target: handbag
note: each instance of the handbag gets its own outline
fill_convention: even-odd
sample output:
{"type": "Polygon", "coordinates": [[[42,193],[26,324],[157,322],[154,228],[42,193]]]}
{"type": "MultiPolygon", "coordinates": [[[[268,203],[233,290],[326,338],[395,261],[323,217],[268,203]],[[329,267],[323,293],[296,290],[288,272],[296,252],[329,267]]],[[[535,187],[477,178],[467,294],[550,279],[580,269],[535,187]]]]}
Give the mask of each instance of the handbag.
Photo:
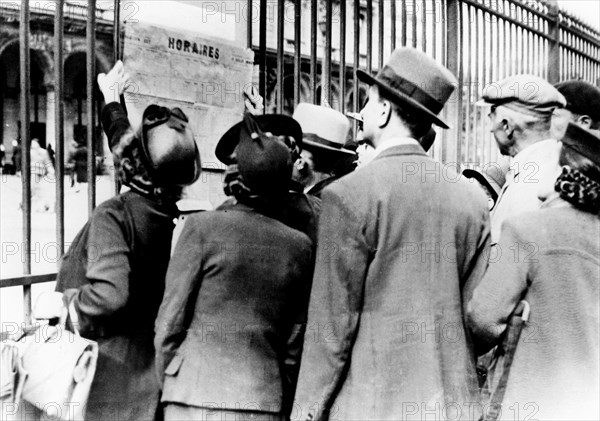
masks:
{"type": "Polygon", "coordinates": [[[65,308],[57,325],[38,325],[36,329],[18,340],[22,365],[27,375],[22,391],[22,401],[30,404],[37,408],[47,418],[58,420],[83,420],[88,397],[95,372],[98,355],[98,347],[97,343],[81,337],[77,328],[79,318],[72,302],[65,308]],[[66,329],[68,320],[70,320],[70,330],[66,329]]]}
{"type": "Polygon", "coordinates": [[[507,387],[510,371],[518,343],[523,329],[529,320],[530,312],[530,307],[527,301],[521,300],[508,320],[507,327],[502,340],[495,351],[486,375],[484,384],[482,388],[482,395],[485,401],[487,401],[488,410],[483,413],[479,421],[496,421],[500,417],[502,404],[507,387]]]}

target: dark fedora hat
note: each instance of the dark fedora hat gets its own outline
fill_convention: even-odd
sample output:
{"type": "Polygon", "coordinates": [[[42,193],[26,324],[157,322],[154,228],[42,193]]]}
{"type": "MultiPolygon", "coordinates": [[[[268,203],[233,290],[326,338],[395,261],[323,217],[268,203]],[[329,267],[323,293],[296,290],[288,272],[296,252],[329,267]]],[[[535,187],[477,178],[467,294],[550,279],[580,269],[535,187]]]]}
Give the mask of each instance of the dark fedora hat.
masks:
{"type": "Polygon", "coordinates": [[[597,165],[600,166],[600,136],[594,132],[593,132],[582,127],[575,123],[569,122],[565,136],[560,140],[564,145],[574,150],[578,153],[589,159],[597,165]]]}
{"type": "Polygon", "coordinates": [[[389,59],[376,76],[372,76],[361,70],[357,70],[357,75],[360,80],[371,85],[377,85],[382,93],[401,104],[406,105],[430,118],[433,123],[444,128],[450,127],[437,116],[459,83],[454,75],[446,68],[422,52],[410,47],[402,47],[393,51],[389,59]]]}
{"type": "MultiPolygon", "coordinates": [[[[303,135],[301,127],[297,121],[290,117],[282,114],[267,114],[254,117],[264,132],[268,132],[276,136],[291,136],[295,141],[298,147],[302,149],[302,139],[303,135]]],[[[227,165],[232,164],[231,156],[239,142],[243,121],[240,121],[229,129],[220,139],[215,148],[215,155],[221,162],[227,165]]]]}

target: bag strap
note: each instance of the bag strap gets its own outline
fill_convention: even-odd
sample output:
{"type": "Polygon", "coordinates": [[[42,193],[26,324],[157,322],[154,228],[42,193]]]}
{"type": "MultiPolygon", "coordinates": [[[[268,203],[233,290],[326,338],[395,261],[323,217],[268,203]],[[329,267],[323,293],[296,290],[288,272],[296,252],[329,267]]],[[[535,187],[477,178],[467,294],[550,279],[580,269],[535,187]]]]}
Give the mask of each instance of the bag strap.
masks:
{"type": "Polygon", "coordinates": [[[530,304],[523,299],[517,306],[509,320],[506,330],[505,336],[497,352],[504,355],[503,370],[497,386],[491,395],[489,409],[482,417],[485,421],[497,421],[501,413],[501,406],[504,399],[511,367],[519,340],[523,329],[529,320],[530,310],[530,304]]]}
{"type": "Polygon", "coordinates": [[[59,322],[61,328],[66,330],[67,326],[67,322],[69,322],[71,330],[76,336],[80,337],[79,329],[78,328],[79,324],[79,320],[77,312],[74,305],[74,301],[75,300],[71,299],[68,305],[63,308],[61,316],[59,322]]]}

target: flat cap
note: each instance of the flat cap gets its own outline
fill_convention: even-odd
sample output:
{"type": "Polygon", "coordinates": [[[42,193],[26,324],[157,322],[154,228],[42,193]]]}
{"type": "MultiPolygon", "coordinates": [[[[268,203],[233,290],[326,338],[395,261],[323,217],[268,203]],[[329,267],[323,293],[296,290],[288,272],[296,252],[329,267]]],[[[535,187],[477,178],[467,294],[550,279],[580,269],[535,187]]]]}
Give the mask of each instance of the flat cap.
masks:
{"type": "Polygon", "coordinates": [[[597,87],[587,82],[579,80],[570,80],[554,85],[557,89],[565,98],[567,102],[565,108],[573,113],[580,115],[588,115],[595,123],[600,121],[600,88],[597,87]]]}
{"type": "Polygon", "coordinates": [[[497,82],[491,83],[484,88],[482,100],[477,103],[479,105],[492,105],[497,106],[502,105],[513,110],[541,117],[550,117],[555,109],[565,107],[566,101],[563,95],[547,81],[537,76],[525,74],[516,75],[510,76],[497,82]]]}

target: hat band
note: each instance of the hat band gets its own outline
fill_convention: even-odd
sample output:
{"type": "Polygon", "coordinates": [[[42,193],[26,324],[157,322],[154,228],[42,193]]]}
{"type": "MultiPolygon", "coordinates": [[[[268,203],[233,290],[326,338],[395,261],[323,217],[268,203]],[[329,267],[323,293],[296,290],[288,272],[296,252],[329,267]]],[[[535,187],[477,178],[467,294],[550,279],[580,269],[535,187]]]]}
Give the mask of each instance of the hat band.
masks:
{"type": "Polygon", "coordinates": [[[342,149],[343,145],[339,143],[333,142],[325,139],[315,134],[311,133],[304,133],[303,136],[303,140],[307,140],[327,146],[336,149],[342,149]]]}
{"type": "Polygon", "coordinates": [[[384,83],[393,89],[398,91],[416,101],[428,109],[435,114],[438,114],[442,109],[444,104],[435,99],[420,87],[398,75],[390,66],[384,66],[382,70],[376,75],[376,79],[384,83]]]}

